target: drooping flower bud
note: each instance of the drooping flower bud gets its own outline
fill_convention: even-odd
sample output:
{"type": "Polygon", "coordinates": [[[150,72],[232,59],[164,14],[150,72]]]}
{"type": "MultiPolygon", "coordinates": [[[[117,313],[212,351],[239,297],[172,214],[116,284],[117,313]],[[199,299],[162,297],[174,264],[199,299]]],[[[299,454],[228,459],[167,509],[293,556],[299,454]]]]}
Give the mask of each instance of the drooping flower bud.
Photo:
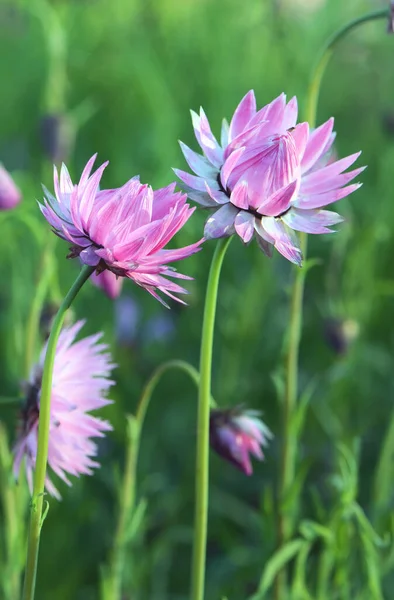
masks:
{"type": "Polygon", "coordinates": [[[91,277],[91,281],[96,287],[101,288],[108,297],[113,300],[119,296],[121,292],[123,281],[123,279],[112,272],[108,270],[104,270],[102,273],[98,274],[94,273],[91,277]]]}
{"type": "Polygon", "coordinates": [[[326,340],[329,346],[339,355],[346,354],[351,344],[359,336],[359,324],[353,319],[343,319],[331,318],[326,320],[324,331],[326,340]]]}
{"type": "Polygon", "coordinates": [[[252,475],[252,467],[250,459],[250,454],[263,461],[264,456],[261,448],[266,446],[272,434],[268,428],[259,417],[259,412],[252,410],[244,410],[239,407],[227,409],[212,409],[210,413],[210,444],[212,449],[220,456],[231,463],[247,475],[252,475]]]}

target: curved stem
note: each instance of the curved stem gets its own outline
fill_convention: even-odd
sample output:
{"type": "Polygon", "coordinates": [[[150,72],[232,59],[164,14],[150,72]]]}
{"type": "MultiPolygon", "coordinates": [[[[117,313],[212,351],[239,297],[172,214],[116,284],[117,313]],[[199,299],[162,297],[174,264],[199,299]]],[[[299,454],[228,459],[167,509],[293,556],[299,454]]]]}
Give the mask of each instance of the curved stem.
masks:
{"type": "Polygon", "coordinates": [[[31,501],[31,506],[28,549],[24,585],[23,600],[33,600],[34,595],[40,535],[43,519],[42,515],[43,511],[44,495],[48,450],[50,423],[50,414],[52,378],[57,343],[67,309],[71,306],[74,299],[83,285],[94,271],[94,267],[84,266],[64,299],[54,320],[51,332],[48,340],[43,371],[42,383],[40,397],[37,456],[34,477],[33,493],[31,501]]]}
{"type": "Polygon", "coordinates": [[[220,273],[225,253],[232,238],[218,240],[212,261],[207,284],[202,331],[200,359],[200,376],[197,433],[195,518],[195,524],[193,550],[191,600],[203,600],[204,596],[206,556],[207,526],[209,477],[209,414],[211,391],[211,379],[212,355],[214,328],[220,273]]]}
{"type": "MultiPolygon", "coordinates": [[[[128,416],[127,447],[124,474],[120,495],[120,505],[119,518],[115,534],[109,585],[105,598],[111,600],[120,600],[122,592],[121,588],[127,540],[127,526],[133,513],[135,501],[136,473],[141,433],[146,414],[153,392],[164,374],[169,370],[176,369],[184,371],[194,382],[198,388],[200,381],[200,376],[197,370],[190,364],[182,360],[172,360],[164,363],[155,370],[145,386],[140,398],[135,417],[128,416]]],[[[215,404],[212,398],[211,403],[215,404]]]]}
{"type": "MultiPolygon", "coordinates": [[[[298,392],[298,371],[299,349],[302,326],[302,309],[306,269],[298,269],[295,274],[291,295],[291,304],[286,365],[284,403],[283,448],[280,475],[279,491],[278,546],[283,546],[292,535],[294,516],[294,511],[292,507],[284,507],[294,481],[297,450],[297,443],[296,434],[293,430],[293,418],[296,407],[298,392]]],[[[305,117],[311,128],[315,128],[317,107],[322,79],[326,68],[335,46],[345,35],[361,24],[377,19],[388,17],[389,11],[385,8],[365,15],[352,21],[333,34],[326,43],[313,70],[308,90],[305,117]]],[[[277,600],[281,600],[284,596],[285,578],[285,571],[282,571],[277,577],[275,585],[275,596],[277,600]]],[[[307,250],[307,234],[300,232],[300,245],[305,261],[307,250]]]]}

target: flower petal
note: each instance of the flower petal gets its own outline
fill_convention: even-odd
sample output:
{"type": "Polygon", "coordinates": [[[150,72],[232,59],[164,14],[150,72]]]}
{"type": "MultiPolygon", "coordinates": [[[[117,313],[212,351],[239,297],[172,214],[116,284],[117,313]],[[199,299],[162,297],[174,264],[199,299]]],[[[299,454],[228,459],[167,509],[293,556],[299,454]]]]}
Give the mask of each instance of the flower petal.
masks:
{"type": "Polygon", "coordinates": [[[361,183],[356,183],[337,190],[328,191],[328,192],[320,194],[313,194],[306,196],[302,196],[300,195],[294,203],[297,208],[310,209],[319,208],[335,202],[342,199],[355,191],[361,187],[361,183]]]}
{"type": "Polygon", "coordinates": [[[344,220],[340,215],[332,211],[320,210],[304,210],[295,208],[291,208],[281,219],[290,227],[295,230],[311,234],[319,234],[330,233],[334,231],[327,228],[344,220]]]}
{"type": "Polygon", "coordinates": [[[243,98],[235,111],[232,119],[230,124],[229,133],[229,141],[233,140],[237,136],[245,130],[248,124],[251,119],[256,113],[256,101],[254,91],[250,90],[243,98]]]}
{"type": "Polygon", "coordinates": [[[328,150],[327,144],[331,136],[334,123],[334,119],[330,118],[327,122],[322,125],[311,132],[301,164],[302,173],[305,173],[309,171],[319,159],[322,156],[323,152],[328,150]]]}
{"type": "Polygon", "coordinates": [[[213,167],[212,165],[205,157],[198,154],[191,149],[185,144],[181,141],[179,141],[180,146],[183,154],[189,166],[198,176],[202,177],[206,177],[214,179],[218,175],[218,170],[213,167]]]}
{"type": "Polygon", "coordinates": [[[295,236],[291,235],[291,231],[286,230],[286,228],[281,219],[277,219],[273,217],[263,217],[261,221],[262,225],[265,230],[274,240],[274,246],[282,255],[290,261],[300,266],[302,262],[302,254],[295,236]]]}
{"type": "Polygon", "coordinates": [[[207,239],[214,239],[222,237],[227,237],[231,235],[235,232],[234,222],[239,210],[229,203],[217,210],[207,221],[204,230],[204,237],[207,239]]]}
{"type": "Polygon", "coordinates": [[[236,216],[234,224],[236,233],[239,235],[245,244],[249,242],[253,236],[254,230],[254,226],[255,216],[250,213],[241,210],[236,216]]]}

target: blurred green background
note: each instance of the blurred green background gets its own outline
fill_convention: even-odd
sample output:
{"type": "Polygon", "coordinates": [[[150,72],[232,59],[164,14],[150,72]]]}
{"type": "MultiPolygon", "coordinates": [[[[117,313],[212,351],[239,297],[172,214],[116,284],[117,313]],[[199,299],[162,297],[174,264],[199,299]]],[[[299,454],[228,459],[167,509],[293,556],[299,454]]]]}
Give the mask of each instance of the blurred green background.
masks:
{"type": "MultiPolygon", "coordinates": [[[[50,237],[35,201],[41,197],[41,183],[52,189],[51,162],[65,159],[75,180],[92,153],[110,162],[103,179],[105,187],[118,186],[139,172],[142,181],[159,188],[175,179],[170,167],[185,168],[178,138],[197,150],[188,109],[203,106],[217,134],[223,117],[229,118],[242,96],[253,87],[261,107],[283,91],[298,98],[302,116],[309,74],[319,49],[330,34],[351,19],[386,3],[362,0],[111,0],[33,0],[29,2],[0,0],[0,159],[23,191],[23,203],[13,212],[0,214],[0,395],[18,395],[20,381],[26,376],[24,361],[27,316],[40,274],[41,254],[50,237]],[[61,127],[55,155],[48,116],[61,127]]],[[[323,82],[317,122],[335,116],[336,150],[340,157],[362,149],[361,164],[368,164],[360,191],[341,202],[340,212],[347,218],[336,235],[310,238],[310,256],[319,260],[308,274],[305,297],[305,316],[300,361],[300,392],[313,388],[307,409],[299,451],[298,480],[299,517],[326,525],[350,500],[357,500],[379,535],[391,534],[393,518],[394,392],[393,368],[394,234],[394,90],[393,67],[394,38],[387,35],[384,20],[356,30],[338,46],[323,82]],[[350,343],[344,335],[344,325],[359,335],[350,343]]],[[[244,600],[256,590],[264,565],[275,549],[276,488],[281,442],[281,408],[274,383],[280,384],[293,268],[279,255],[268,261],[253,244],[245,249],[237,239],[229,249],[222,275],[214,352],[213,393],[220,406],[243,404],[261,410],[275,438],[250,479],[212,455],[207,599],[244,600]]],[[[187,307],[174,306],[168,312],[145,292],[126,280],[120,301],[112,302],[93,286],[86,286],[74,305],[75,316],[88,319],[83,333],[103,330],[118,365],[112,406],[101,413],[115,429],[100,445],[101,469],[92,477],[75,481],[70,490],[60,483],[63,502],[51,501],[41,543],[37,599],[88,600],[99,598],[100,571],[110,552],[117,515],[117,495],[125,452],[125,413],[134,413],[143,385],[154,368],[168,358],[185,358],[197,366],[205,284],[214,243],[206,243],[202,252],[179,265],[179,270],[193,276],[187,307]],[[130,330],[127,337],[118,319],[126,304],[130,330]]],[[[182,600],[187,599],[193,523],[196,391],[183,373],[167,374],[156,391],[145,424],[138,473],[138,498],[147,500],[147,513],[130,547],[125,584],[125,600],[182,600]]],[[[363,547],[364,537],[345,510],[335,533],[335,566],[326,598],[390,598],[394,580],[391,542],[363,547]],[[383,595],[376,593],[376,577],[383,595]]],[[[67,245],[59,241],[56,246],[59,288],[64,295],[77,272],[77,263],[65,260],[67,245]]],[[[310,596],[299,588],[290,598],[315,598],[315,569],[323,545],[319,540],[312,544],[304,569],[310,596]]],[[[206,213],[199,211],[175,239],[182,246],[200,238],[206,213]]],[[[17,414],[16,408],[2,406],[0,414],[12,445],[17,414]]]]}

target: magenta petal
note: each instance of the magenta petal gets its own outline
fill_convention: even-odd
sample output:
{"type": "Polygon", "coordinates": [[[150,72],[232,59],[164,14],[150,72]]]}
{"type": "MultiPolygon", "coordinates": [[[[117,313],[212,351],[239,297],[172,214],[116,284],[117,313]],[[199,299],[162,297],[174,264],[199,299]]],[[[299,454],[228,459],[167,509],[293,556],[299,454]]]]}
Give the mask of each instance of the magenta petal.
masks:
{"type": "MultiPolygon", "coordinates": [[[[321,168],[313,171],[302,178],[301,193],[309,194],[311,192],[316,192],[318,187],[323,185],[327,182],[331,182],[353,164],[362,152],[358,152],[321,168]]],[[[326,189],[321,189],[318,193],[326,191],[329,189],[333,189],[331,186],[326,189]]],[[[360,169],[365,169],[365,167],[361,167],[360,169]]],[[[346,180],[350,182],[350,179],[346,180]]]]}
{"type": "Polygon", "coordinates": [[[328,192],[320,194],[313,194],[306,196],[299,196],[295,203],[295,207],[305,209],[310,209],[319,208],[335,202],[342,199],[355,191],[360,188],[362,184],[358,183],[359,184],[353,184],[337,190],[328,191],[328,192]]]}
{"type": "Polygon", "coordinates": [[[225,162],[221,170],[220,175],[221,182],[224,188],[227,189],[228,180],[234,168],[244,152],[245,148],[242,147],[232,152],[225,162]]]}
{"type": "Polygon", "coordinates": [[[285,187],[272,194],[268,199],[259,206],[257,210],[260,214],[264,214],[268,216],[278,216],[289,208],[291,202],[298,189],[299,181],[295,180],[285,187]]]}
{"type": "Polygon", "coordinates": [[[328,150],[327,145],[331,136],[334,123],[334,119],[330,118],[328,121],[310,133],[309,139],[306,148],[301,164],[302,173],[308,172],[320,158],[324,152],[328,150]]]}
{"type": "Polygon", "coordinates": [[[282,123],[283,132],[294,127],[295,127],[297,119],[298,113],[298,107],[297,98],[294,96],[288,103],[285,108],[284,111],[282,123]]]}
{"type": "Polygon", "coordinates": [[[231,194],[230,199],[232,204],[241,209],[248,209],[249,205],[248,198],[248,185],[246,181],[240,180],[235,186],[231,194]]]}
{"type": "Polygon", "coordinates": [[[261,221],[262,225],[265,230],[274,240],[275,248],[286,258],[290,261],[300,266],[302,262],[302,254],[297,241],[294,235],[291,235],[291,231],[287,231],[281,219],[277,219],[273,217],[263,217],[261,221]]]}
{"type": "Polygon", "coordinates": [[[305,152],[309,136],[309,127],[308,123],[304,122],[297,125],[291,132],[291,134],[294,140],[299,157],[300,162],[305,152]]]}
{"type": "Polygon", "coordinates": [[[254,230],[254,226],[255,216],[250,213],[244,211],[240,211],[236,216],[234,224],[236,233],[239,235],[245,244],[249,242],[253,236],[254,230]]]}
{"type": "Polygon", "coordinates": [[[290,227],[295,230],[311,234],[318,234],[331,233],[332,231],[327,227],[340,223],[344,220],[340,215],[332,211],[318,210],[304,210],[295,208],[291,208],[281,219],[290,227]]]}
{"type": "Polygon", "coordinates": [[[239,104],[237,108],[234,113],[233,117],[230,124],[229,135],[229,140],[232,140],[241,133],[247,126],[249,122],[256,112],[256,102],[254,92],[253,90],[250,90],[244,97],[239,104]]]}
{"type": "Polygon", "coordinates": [[[235,232],[234,222],[239,210],[229,203],[228,203],[216,211],[206,222],[204,232],[204,237],[207,239],[213,239],[223,237],[227,237],[231,235],[235,232]]]}

